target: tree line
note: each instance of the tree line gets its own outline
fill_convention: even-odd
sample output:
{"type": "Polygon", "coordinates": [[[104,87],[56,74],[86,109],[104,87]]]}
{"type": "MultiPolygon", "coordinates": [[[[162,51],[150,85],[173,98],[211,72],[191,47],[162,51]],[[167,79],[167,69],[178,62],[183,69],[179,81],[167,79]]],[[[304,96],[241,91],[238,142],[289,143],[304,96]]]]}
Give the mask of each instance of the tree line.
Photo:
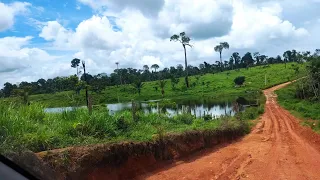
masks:
{"type": "Polygon", "coordinates": [[[282,56],[271,57],[255,52],[254,53],[248,52],[241,56],[238,52],[234,52],[228,60],[223,61],[222,56],[223,49],[229,49],[229,44],[226,42],[222,42],[213,48],[214,50],[220,54],[220,61],[215,61],[214,63],[204,62],[196,66],[188,65],[187,59],[186,46],[193,47],[190,43],[190,38],[183,32],[178,35],[173,35],[170,39],[170,41],[179,42],[183,47],[185,58],[185,68],[181,63],[176,66],[166,67],[161,70],[158,64],[148,65],[144,65],[142,69],[130,68],[118,68],[119,62],[116,63],[117,67],[111,74],[101,73],[96,75],[92,75],[89,73],[82,73],[81,60],[76,58],[71,61],[71,67],[76,69],[76,74],[66,77],[56,77],[52,79],[51,78],[46,80],[42,78],[34,82],[22,82],[18,84],[5,83],[3,89],[0,90],[0,97],[21,96],[28,94],[34,94],[53,93],[65,91],[74,91],[79,93],[81,89],[89,88],[89,90],[99,93],[104,89],[109,86],[129,84],[133,84],[138,87],[142,87],[142,82],[153,81],[164,79],[171,79],[171,81],[179,83],[179,77],[185,77],[185,85],[189,88],[188,76],[210,73],[215,73],[230,70],[235,70],[239,71],[242,67],[247,69],[251,67],[279,63],[283,63],[285,69],[288,62],[295,62],[302,63],[320,56],[320,51],[318,48],[313,54],[309,51],[303,52],[298,52],[295,50],[288,50],[284,52],[282,56]]]}
{"type": "MultiPolygon", "coordinates": [[[[309,59],[310,63],[307,66],[307,76],[305,77],[301,80],[297,81],[296,86],[296,98],[305,99],[307,99],[314,102],[320,102],[320,56],[311,56],[309,59]]],[[[300,69],[296,69],[297,72],[300,69]]]]}

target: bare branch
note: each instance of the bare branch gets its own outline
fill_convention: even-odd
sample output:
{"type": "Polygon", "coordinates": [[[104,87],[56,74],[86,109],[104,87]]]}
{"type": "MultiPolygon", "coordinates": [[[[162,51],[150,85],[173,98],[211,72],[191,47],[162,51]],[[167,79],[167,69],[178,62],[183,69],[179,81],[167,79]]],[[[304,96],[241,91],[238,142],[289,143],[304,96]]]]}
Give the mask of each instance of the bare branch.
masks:
{"type": "Polygon", "coordinates": [[[193,45],[189,44],[183,44],[192,48],[193,48],[193,45]]]}

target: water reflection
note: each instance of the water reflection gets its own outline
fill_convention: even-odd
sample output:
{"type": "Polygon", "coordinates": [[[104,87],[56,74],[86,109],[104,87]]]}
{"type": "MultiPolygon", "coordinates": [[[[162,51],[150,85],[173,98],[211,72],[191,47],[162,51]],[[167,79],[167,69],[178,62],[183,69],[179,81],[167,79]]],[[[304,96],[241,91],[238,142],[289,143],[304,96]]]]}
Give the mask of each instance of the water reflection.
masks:
{"type": "MultiPolygon", "coordinates": [[[[169,115],[167,116],[172,116],[186,112],[190,113],[198,117],[202,117],[206,115],[210,115],[214,118],[223,115],[228,115],[233,116],[235,113],[235,111],[243,111],[245,107],[251,103],[242,97],[238,97],[234,102],[216,102],[208,100],[188,100],[178,101],[174,107],[172,105],[168,106],[160,106],[162,105],[154,106],[157,104],[157,100],[155,100],[144,102],[135,102],[138,109],[146,113],[156,113],[160,111],[169,115]],[[153,107],[148,103],[153,102],[153,107]],[[235,108],[235,103],[238,103],[237,108],[235,108]]],[[[122,103],[106,104],[110,114],[114,114],[117,112],[125,110],[131,110],[132,106],[131,102],[126,103],[122,103]]],[[[64,107],[62,108],[48,108],[44,110],[47,112],[52,113],[65,111],[69,111],[74,109],[74,107],[64,107]]]]}

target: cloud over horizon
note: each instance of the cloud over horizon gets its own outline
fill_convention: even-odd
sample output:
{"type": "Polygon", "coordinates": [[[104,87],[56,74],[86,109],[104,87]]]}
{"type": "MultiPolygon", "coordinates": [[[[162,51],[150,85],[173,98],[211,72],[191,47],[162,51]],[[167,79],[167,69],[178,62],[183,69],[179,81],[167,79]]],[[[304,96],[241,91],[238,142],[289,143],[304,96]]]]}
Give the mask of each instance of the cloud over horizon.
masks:
{"type": "Polygon", "coordinates": [[[214,63],[218,58],[218,54],[214,50],[214,46],[222,41],[228,41],[231,48],[223,53],[223,58],[228,60],[231,54],[236,51],[243,55],[246,51],[254,52],[258,51],[269,56],[275,56],[288,49],[295,49],[299,51],[316,49],[320,44],[317,33],[320,29],[320,18],[315,7],[320,7],[319,1],[311,0],[307,3],[301,0],[297,1],[298,6],[288,0],[277,1],[273,0],[261,0],[257,1],[249,0],[204,0],[200,1],[164,0],[149,1],[145,0],[75,0],[66,5],[62,4],[53,5],[39,4],[31,0],[26,2],[0,3],[0,14],[4,15],[0,22],[0,67],[1,85],[8,81],[13,83],[74,74],[69,62],[76,57],[88,62],[88,71],[93,74],[104,72],[111,73],[116,67],[115,62],[120,62],[120,67],[142,68],[145,64],[150,65],[156,63],[162,68],[172,66],[183,63],[183,50],[180,44],[168,41],[171,35],[184,31],[191,37],[194,48],[188,48],[188,57],[190,65],[197,65],[203,62],[214,63]],[[38,11],[41,15],[29,11],[30,7],[44,10],[38,11]],[[294,12],[301,13],[302,9],[306,9],[310,14],[300,15],[294,12]]]}

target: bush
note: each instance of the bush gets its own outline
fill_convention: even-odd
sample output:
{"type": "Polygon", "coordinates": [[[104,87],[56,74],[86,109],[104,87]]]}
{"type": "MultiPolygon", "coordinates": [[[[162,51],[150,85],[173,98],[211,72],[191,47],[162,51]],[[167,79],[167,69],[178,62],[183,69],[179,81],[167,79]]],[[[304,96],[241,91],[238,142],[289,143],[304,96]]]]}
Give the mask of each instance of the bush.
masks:
{"type": "Polygon", "coordinates": [[[252,120],[258,117],[259,115],[259,108],[257,107],[248,107],[250,108],[246,108],[244,112],[241,112],[241,119],[248,120],[252,120]]]}
{"type": "Polygon", "coordinates": [[[116,121],[116,126],[118,130],[125,131],[129,128],[130,124],[129,121],[128,121],[123,117],[125,116],[123,116],[119,117],[116,121]]]}
{"type": "Polygon", "coordinates": [[[208,114],[203,117],[205,121],[207,121],[212,120],[212,116],[208,114]]]}
{"type": "Polygon", "coordinates": [[[245,83],[245,76],[239,76],[235,78],[234,81],[235,84],[240,86],[243,85],[244,81],[245,83]]]}
{"type": "Polygon", "coordinates": [[[180,114],[175,117],[175,118],[178,123],[183,123],[189,125],[193,123],[194,117],[193,115],[186,113],[182,113],[184,114],[180,114]]]}

